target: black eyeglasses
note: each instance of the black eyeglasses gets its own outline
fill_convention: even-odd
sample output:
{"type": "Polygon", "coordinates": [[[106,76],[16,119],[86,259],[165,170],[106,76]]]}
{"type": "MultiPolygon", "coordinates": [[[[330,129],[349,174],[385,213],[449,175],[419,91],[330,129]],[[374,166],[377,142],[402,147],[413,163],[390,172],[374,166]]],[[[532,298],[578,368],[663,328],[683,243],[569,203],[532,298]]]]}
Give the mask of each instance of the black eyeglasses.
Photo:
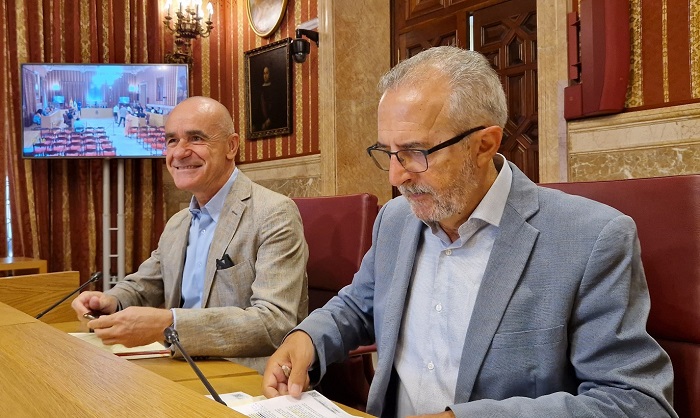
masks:
{"type": "Polygon", "coordinates": [[[406,149],[393,152],[379,148],[379,144],[371,145],[367,150],[368,154],[373,160],[376,166],[382,170],[389,171],[391,160],[391,156],[395,155],[397,159],[404,169],[409,172],[416,173],[425,172],[428,168],[428,155],[442,149],[458,143],[475,132],[486,128],[483,126],[478,126],[458,135],[435,146],[427,150],[415,149],[406,149]]]}

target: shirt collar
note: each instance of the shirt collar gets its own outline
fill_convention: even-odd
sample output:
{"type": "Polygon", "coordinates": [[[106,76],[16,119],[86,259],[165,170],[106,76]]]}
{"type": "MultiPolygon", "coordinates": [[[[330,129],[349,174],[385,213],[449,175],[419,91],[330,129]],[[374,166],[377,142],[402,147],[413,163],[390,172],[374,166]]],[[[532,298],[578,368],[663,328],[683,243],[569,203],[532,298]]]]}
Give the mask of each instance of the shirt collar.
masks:
{"type": "Polygon", "coordinates": [[[493,159],[496,168],[499,172],[496,179],[487,193],[472,213],[469,218],[480,219],[495,226],[499,226],[510,190],[512,182],[512,171],[503,155],[497,153],[493,159]]]}
{"type": "MultiPolygon", "coordinates": [[[[502,154],[498,153],[493,158],[494,164],[499,173],[496,179],[487,193],[469,217],[459,228],[460,235],[462,235],[463,230],[471,219],[478,219],[495,226],[499,226],[503,213],[512,182],[512,171],[505,158],[502,154]]],[[[447,237],[437,223],[428,223],[424,222],[431,230],[433,234],[445,238],[447,237]]]]}
{"type": "Polygon", "coordinates": [[[200,212],[207,214],[212,218],[214,222],[218,222],[219,216],[222,210],[227,196],[233,184],[237,177],[239,171],[237,167],[236,167],[227,181],[211,199],[202,207],[200,207],[195,197],[192,196],[189,207],[189,209],[193,216],[198,216],[200,212]]]}

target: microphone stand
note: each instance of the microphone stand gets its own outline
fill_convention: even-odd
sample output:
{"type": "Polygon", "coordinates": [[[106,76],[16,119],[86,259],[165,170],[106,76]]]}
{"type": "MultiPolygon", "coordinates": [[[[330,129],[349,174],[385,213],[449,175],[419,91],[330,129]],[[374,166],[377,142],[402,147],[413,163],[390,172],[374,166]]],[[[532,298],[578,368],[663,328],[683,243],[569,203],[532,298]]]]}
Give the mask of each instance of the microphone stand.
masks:
{"type": "Polygon", "coordinates": [[[174,327],[170,326],[164,330],[165,341],[169,343],[175,345],[192,368],[215,400],[225,406],[228,406],[220,397],[192,359],[183,348],[180,343],[178,334],[174,327]]]}
{"type": "Polygon", "coordinates": [[[85,288],[88,285],[95,282],[102,277],[102,272],[95,272],[90,278],[89,280],[79,287],[51,306],[36,316],[35,319],[39,319],[54,308],[62,303],[71,296],[85,288]]]}

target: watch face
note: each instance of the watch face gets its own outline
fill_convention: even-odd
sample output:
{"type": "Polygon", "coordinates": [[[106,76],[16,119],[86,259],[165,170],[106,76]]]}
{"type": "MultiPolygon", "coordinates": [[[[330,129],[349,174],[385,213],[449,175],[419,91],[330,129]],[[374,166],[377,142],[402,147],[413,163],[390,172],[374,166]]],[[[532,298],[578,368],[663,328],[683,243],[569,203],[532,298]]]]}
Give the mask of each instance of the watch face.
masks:
{"type": "Polygon", "coordinates": [[[247,12],[250,25],[254,32],[261,37],[269,37],[280,25],[286,9],[287,4],[287,0],[247,0],[247,12]]]}

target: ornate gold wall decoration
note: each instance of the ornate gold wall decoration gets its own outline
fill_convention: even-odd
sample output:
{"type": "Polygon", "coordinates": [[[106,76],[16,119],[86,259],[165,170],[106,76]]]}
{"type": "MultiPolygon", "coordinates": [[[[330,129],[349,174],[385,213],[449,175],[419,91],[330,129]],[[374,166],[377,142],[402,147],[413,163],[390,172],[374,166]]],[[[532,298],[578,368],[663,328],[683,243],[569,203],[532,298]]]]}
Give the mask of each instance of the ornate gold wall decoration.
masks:
{"type": "Polygon", "coordinates": [[[668,15],[667,2],[666,0],[662,0],[662,57],[663,79],[663,92],[664,102],[669,102],[670,98],[669,88],[668,47],[669,49],[668,40],[668,15]]]}
{"type": "Polygon", "coordinates": [[[643,105],[643,97],[642,93],[643,77],[641,55],[633,51],[641,51],[642,35],[641,12],[641,4],[642,0],[631,0],[630,3],[630,31],[631,47],[633,52],[631,55],[630,75],[626,107],[638,107],[643,105]]]}
{"type": "Polygon", "coordinates": [[[700,2],[692,0],[694,1],[690,1],[689,10],[690,22],[696,22],[696,24],[690,24],[690,63],[691,85],[691,94],[693,99],[700,99],[700,25],[698,24],[700,21],[700,2]]]}

